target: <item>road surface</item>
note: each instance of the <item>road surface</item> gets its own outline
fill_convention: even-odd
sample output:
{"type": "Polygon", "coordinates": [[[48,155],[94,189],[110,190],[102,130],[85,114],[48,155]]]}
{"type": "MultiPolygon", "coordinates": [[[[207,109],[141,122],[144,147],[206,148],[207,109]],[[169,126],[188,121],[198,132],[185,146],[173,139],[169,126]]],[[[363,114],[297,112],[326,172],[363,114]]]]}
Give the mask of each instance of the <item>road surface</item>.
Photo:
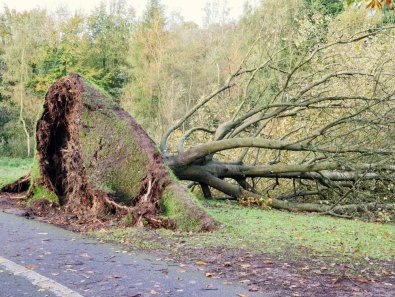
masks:
{"type": "Polygon", "coordinates": [[[226,285],[223,280],[207,278],[200,272],[156,259],[150,255],[126,252],[121,246],[100,243],[96,241],[51,225],[10,214],[0,212],[0,297],[39,296],[97,297],[168,296],[226,297],[237,296],[270,296],[259,293],[250,292],[245,288],[232,285],[226,285]]]}

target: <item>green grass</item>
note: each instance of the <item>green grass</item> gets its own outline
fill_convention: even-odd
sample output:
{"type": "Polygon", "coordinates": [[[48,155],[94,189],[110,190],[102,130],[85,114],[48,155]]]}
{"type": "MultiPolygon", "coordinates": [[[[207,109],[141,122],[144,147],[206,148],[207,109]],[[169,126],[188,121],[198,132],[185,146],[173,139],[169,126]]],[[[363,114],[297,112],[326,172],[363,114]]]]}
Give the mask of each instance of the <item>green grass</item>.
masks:
{"type": "Polygon", "coordinates": [[[287,255],[293,257],[331,256],[338,259],[363,259],[367,257],[371,259],[384,260],[394,259],[395,253],[395,229],[393,225],[386,225],[332,218],[317,215],[295,214],[271,210],[264,211],[257,209],[251,209],[223,203],[206,209],[212,216],[224,225],[218,230],[211,233],[197,233],[193,234],[163,230],[151,230],[131,228],[121,229],[115,228],[111,230],[95,232],[94,236],[109,240],[126,243],[135,248],[147,249],[147,243],[151,243],[148,249],[156,249],[159,245],[163,249],[179,253],[180,241],[183,249],[196,248],[224,247],[228,249],[241,249],[257,254],[287,255]]]}
{"type": "Polygon", "coordinates": [[[0,188],[5,185],[14,181],[28,173],[31,168],[32,160],[33,159],[12,158],[0,157],[0,188]]]}
{"type": "Polygon", "coordinates": [[[310,249],[314,252],[325,254],[336,254],[348,256],[360,256],[379,259],[389,259],[395,255],[395,229],[393,225],[384,225],[340,219],[309,214],[295,214],[277,211],[264,211],[231,206],[208,210],[212,215],[224,224],[225,228],[216,235],[212,233],[209,244],[215,244],[216,241],[221,240],[225,243],[230,241],[232,246],[238,241],[237,245],[254,250],[265,252],[283,252],[290,247],[310,249]]]}

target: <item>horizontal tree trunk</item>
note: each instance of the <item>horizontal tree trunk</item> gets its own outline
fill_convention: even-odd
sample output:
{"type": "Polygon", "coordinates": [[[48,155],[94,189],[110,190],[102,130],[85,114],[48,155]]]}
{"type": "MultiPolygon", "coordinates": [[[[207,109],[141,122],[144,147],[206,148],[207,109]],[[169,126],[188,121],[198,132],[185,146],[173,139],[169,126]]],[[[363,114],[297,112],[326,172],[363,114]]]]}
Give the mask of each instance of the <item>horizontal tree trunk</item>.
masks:
{"type": "Polygon", "coordinates": [[[297,151],[322,152],[335,154],[344,153],[366,153],[373,154],[371,153],[379,154],[390,155],[395,153],[395,150],[379,149],[375,150],[351,146],[341,148],[333,146],[316,146],[307,144],[290,142],[285,140],[263,139],[252,137],[246,138],[233,138],[210,142],[198,145],[188,150],[181,154],[177,155],[174,159],[170,160],[170,165],[186,166],[208,155],[222,151],[232,149],[250,147],[278,150],[297,151]]]}
{"type": "Polygon", "coordinates": [[[335,162],[327,162],[311,165],[301,165],[297,164],[293,165],[282,164],[266,165],[248,165],[229,163],[218,162],[214,161],[202,162],[202,164],[185,166],[180,165],[176,162],[170,160],[169,166],[180,180],[189,180],[199,182],[207,173],[218,178],[228,178],[237,179],[250,177],[279,178],[298,178],[322,181],[326,180],[337,181],[352,181],[360,179],[367,180],[377,179],[380,180],[393,180],[393,175],[386,173],[395,171],[394,166],[390,165],[383,166],[383,165],[368,164],[356,165],[352,168],[347,168],[343,165],[335,162]],[[377,172],[364,172],[371,169],[377,172]],[[381,169],[385,174],[380,174],[381,169]]]}

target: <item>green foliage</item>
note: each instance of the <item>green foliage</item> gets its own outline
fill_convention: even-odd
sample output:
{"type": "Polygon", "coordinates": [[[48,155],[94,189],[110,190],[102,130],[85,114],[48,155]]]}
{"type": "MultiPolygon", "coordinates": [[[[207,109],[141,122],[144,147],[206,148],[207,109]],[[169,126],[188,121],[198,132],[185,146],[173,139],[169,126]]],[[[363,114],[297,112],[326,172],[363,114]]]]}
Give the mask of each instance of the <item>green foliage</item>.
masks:
{"type": "Polygon", "coordinates": [[[342,0],[303,0],[312,10],[323,14],[326,15],[336,16],[342,12],[344,8],[344,1],[342,0]]]}
{"type": "Polygon", "coordinates": [[[386,24],[395,24],[395,18],[394,5],[390,6],[386,5],[385,7],[384,5],[382,12],[383,10],[383,23],[386,24]]]}
{"type": "Polygon", "coordinates": [[[132,22],[132,12],[123,1],[113,1],[108,7],[103,4],[87,16],[79,14],[70,15],[66,10],[59,10],[57,15],[50,15],[44,10],[35,9],[30,11],[20,12],[10,10],[6,7],[0,15],[0,38],[2,42],[0,46],[0,154],[16,157],[26,155],[26,132],[23,128],[20,116],[25,120],[27,133],[33,138],[37,116],[40,111],[43,97],[49,86],[61,77],[71,72],[79,72],[113,95],[118,96],[126,78],[125,71],[126,59],[132,22]]]}
{"type": "Polygon", "coordinates": [[[118,95],[123,85],[125,78],[123,71],[125,64],[125,52],[127,51],[129,34],[132,25],[129,14],[125,13],[127,7],[121,7],[116,11],[112,6],[109,11],[106,6],[102,5],[94,10],[91,15],[87,17],[77,14],[70,18],[64,20],[61,25],[60,32],[55,32],[62,36],[57,40],[50,40],[44,56],[42,60],[37,66],[37,74],[30,86],[37,92],[43,94],[51,83],[73,71],[82,74],[113,95],[118,95]]]}
{"type": "Polygon", "coordinates": [[[0,111],[1,109],[0,116],[0,155],[5,156],[9,156],[14,155],[14,158],[18,156],[16,148],[13,143],[17,142],[18,145],[20,145],[20,142],[16,140],[18,133],[15,133],[16,129],[20,131],[19,126],[17,119],[18,113],[16,106],[12,103],[7,100],[0,101],[0,111]]]}
{"type": "Polygon", "coordinates": [[[128,62],[130,66],[129,75],[129,83],[126,88],[127,96],[132,97],[133,102],[133,106],[130,110],[137,119],[149,119],[153,123],[158,117],[159,103],[161,95],[160,85],[158,79],[162,57],[163,44],[166,43],[168,33],[165,29],[165,21],[163,8],[158,0],[151,0],[148,4],[142,20],[136,27],[133,32],[129,58],[128,62]]]}

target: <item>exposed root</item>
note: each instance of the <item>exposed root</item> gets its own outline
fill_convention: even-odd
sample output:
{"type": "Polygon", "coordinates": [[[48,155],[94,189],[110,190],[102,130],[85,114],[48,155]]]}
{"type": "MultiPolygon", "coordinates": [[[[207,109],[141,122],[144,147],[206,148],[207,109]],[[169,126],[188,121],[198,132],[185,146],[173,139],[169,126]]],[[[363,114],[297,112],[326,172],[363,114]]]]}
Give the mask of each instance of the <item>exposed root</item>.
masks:
{"type": "Polygon", "coordinates": [[[115,208],[115,209],[120,211],[121,212],[129,213],[131,210],[131,208],[123,205],[119,204],[105,196],[103,196],[104,202],[111,207],[115,208]]]}
{"type": "Polygon", "coordinates": [[[140,201],[143,202],[147,202],[149,201],[150,193],[151,195],[152,185],[152,180],[150,177],[148,180],[148,186],[146,194],[142,197],[140,201]]]}
{"type": "Polygon", "coordinates": [[[3,187],[4,188],[0,188],[0,192],[13,193],[19,193],[27,191],[29,189],[31,177],[31,175],[30,173],[20,178],[16,181],[3,187]]]}

